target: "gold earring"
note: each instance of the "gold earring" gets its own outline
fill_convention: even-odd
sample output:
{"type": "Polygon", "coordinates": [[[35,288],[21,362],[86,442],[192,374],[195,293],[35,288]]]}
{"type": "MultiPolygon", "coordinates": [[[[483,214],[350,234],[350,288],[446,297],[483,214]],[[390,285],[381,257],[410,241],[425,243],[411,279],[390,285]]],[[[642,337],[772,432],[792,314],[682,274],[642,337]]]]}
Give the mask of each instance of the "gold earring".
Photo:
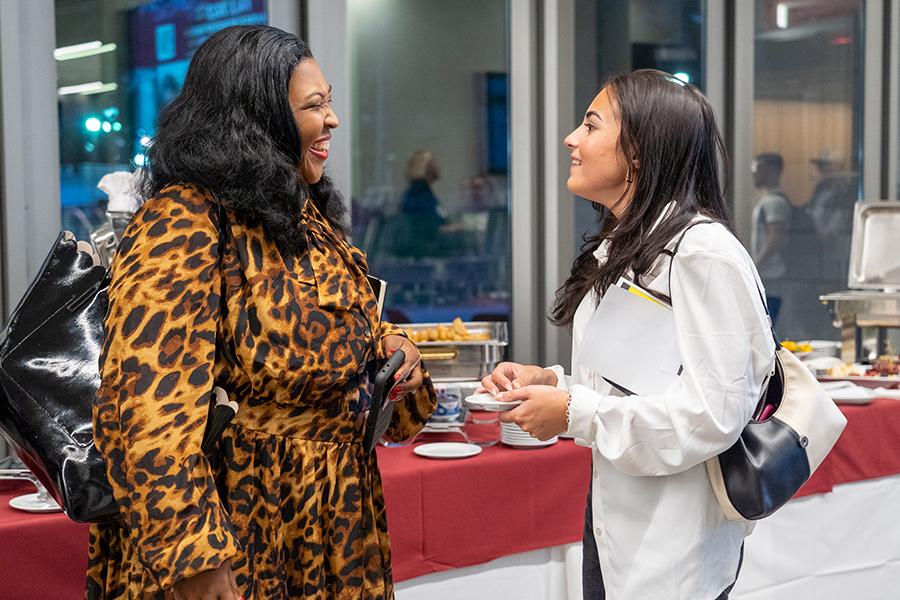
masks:
{"type": "Polygon", "coordinates": [[[628,169],[625,179],[626,183],[630,183],[629,184],[634,182],[634,178],[631,169],[628,169]]]}

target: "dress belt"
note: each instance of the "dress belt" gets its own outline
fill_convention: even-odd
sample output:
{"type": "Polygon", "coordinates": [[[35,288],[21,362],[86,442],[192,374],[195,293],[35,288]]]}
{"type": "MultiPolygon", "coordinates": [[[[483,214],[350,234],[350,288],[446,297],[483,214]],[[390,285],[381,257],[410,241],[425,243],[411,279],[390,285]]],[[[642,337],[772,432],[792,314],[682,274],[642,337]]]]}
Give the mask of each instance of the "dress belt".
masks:
{"type": "Polygon", "coordinates": [[[358,444],[362,442],[364,434],[364,415],[358,412],[311,406],[290,406],[266,404],[258,406],[249,406],[239,401],[240,408],[231,423],[246,429],[264,432],[268,434],[297,439],[322,442],[358,444]]]}

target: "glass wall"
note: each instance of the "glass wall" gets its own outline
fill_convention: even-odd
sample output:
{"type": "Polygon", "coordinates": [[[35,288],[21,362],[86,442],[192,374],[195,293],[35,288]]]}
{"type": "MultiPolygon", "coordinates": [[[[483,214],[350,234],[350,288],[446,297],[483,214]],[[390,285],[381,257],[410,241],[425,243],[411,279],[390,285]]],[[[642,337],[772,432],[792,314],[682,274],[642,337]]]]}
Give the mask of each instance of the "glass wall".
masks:
{"type": "Polygon", "coordinates": [[[352,219],[354,243],[367,251],[371,273],[389,281],[385,311],[393,322],[447,322],[458,316],[466,320],[507,320],[509,314],[510,274],[508,88],[508,6],[506,0],[348,0],[351,63],[352,125],[352,219]]]}
{"type": "Polygon", "coordinates": [[[753,130],[753,161],[744,167],[752,171],[754,188],[752,222],[752,235],[749,244],[763,280],[780,335],[793,339],[829,339],[838,337],[826,308],[817,301],[820,294],[846,289],[847,283],[852,220],[855,202],[860,198],[863,84],[864,0],[822,0],[798,3],[756,0],[753,130]]]}
{"type": "Polygon", "coordinates": [[[143,149],[153,135],[156,118],[161,108],[179,93],[193,51],[215,31],[230,25],[267,23],[265,0],[55,0],[57,50],[54,54],[57,62],[60,150],[62,227],[74,232],[79,239],[88,239],[89,233],[105,220],[106,194],[96,188],[103,174],[115,171],[129,171],[144,164],[143,149]]]}
{"type": "MultiPolygon", "coordinates": [[[[606,78],[618,73],[645,68],[664,70],[704,90],[703,55],[703,33],[704,17],[702,0],[576,0],[575,37],[576,44],[575,101],[576,126],[606,78]]],[[[582,242],[581,233],[594,233],[599,229],[598,214],[589,201],[578,200],[575,209],[576,232],[580,232],[575,241],[577,254],[582,242]]]]}

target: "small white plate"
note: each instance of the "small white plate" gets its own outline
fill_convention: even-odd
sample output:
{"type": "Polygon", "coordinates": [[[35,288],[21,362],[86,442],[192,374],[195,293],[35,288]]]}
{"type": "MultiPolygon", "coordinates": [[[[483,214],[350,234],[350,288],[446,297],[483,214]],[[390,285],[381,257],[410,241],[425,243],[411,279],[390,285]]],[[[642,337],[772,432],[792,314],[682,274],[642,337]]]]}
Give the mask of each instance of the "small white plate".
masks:
{"type": "Polygon", "coordinates": [[[37,513],[43,513],[62,512],[61,508],[52,498],[40,499],[39,493],[33,493],[14,497],[9,500],[9,505],[16,509],[28,512],[37,513]]]}
{"type": "Polygon", "coordinates": [[[482,452],[482,447],[472,444],[453,442],[439,442],[435,443],[428,443],[413,447],[413,452],[417,455],[424,457],[436,459],[448,459],[465,458],[477,455],[482,452]]]}
{"type": "Polygon", "coordinates": [[[859,386],[851,382],[843,381],[839,382],[826,382],[821,384],[823,388],[833,401],[845,404],[868,404],[877,396],[876,391],[870,388],[859,386]]]}
{"type": "Polygon", "coordinates": [[[534,439],[530,442],[526,442],[514,440],[501,439],[501,442],[505,445],[518,449],[539,448],[552,446],[558,442],[558,438],[556,436],[545,441],[542,441],[534,439]]]}
{"type": "Polygon", "coordinates": [[[896,389],[876,388],[874,391],[876,396],[881,398],[900,399],[900,389],[896,389]]]}
{"type": "Polygon", "coordinates": [[[426,424],[427,428],[432,431],[444,431],[462,427],[465,424],[460,421],[436,421],[429,419],[426,424]]]}
{"type": "Polygon", "coordinates": [[[503,401],[497,400],[491,393],[481,393],[466,397],[465,402],[468,407],[480,410],[498,412],[511,410],[520,405],[523,401],[519,400],[513,401],[503,401]]]}

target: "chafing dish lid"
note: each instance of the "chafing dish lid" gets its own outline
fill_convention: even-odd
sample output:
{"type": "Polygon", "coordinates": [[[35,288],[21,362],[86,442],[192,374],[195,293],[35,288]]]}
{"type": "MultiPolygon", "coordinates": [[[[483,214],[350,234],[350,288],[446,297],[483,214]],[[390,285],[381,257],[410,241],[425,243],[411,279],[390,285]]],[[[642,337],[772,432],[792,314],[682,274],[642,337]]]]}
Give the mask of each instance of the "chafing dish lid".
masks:
{"type": "Polygon", "coordinates": [[[852,289],[900,289],[900,202],[867,202],[857,204],[855,210],[848,280],[848,286],[852,289]]]}

